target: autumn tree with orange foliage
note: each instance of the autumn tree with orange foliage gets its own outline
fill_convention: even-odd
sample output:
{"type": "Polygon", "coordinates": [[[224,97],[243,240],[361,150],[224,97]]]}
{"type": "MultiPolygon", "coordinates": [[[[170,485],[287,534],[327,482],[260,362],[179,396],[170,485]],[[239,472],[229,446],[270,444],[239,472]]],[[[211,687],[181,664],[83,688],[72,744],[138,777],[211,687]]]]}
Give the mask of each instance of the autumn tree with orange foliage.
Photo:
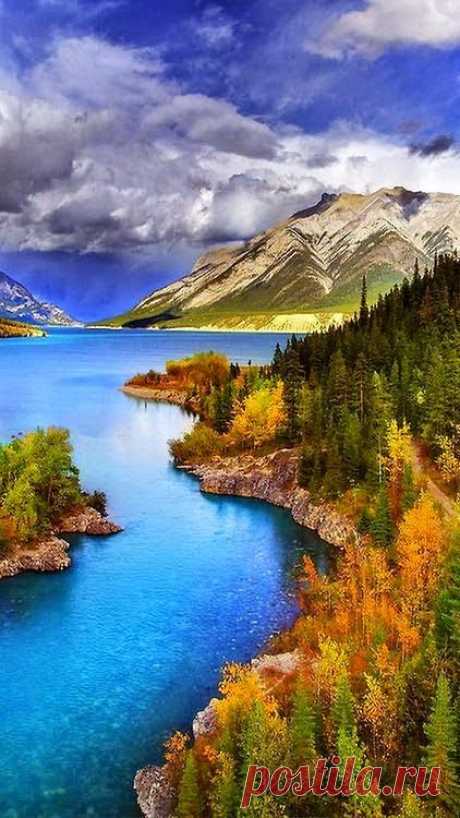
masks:
{"type": "Polygon", "coordinates": [[[441,568],[441,559],[446,550],[446,534],[440,517],[429,494],[424,494],[413,508],[408,511],[401,522],[397,544],[397,557],[400,573],[401,608],[412,626],[430,618],[432,614],[431,607],[437,590],[441,568]]]}

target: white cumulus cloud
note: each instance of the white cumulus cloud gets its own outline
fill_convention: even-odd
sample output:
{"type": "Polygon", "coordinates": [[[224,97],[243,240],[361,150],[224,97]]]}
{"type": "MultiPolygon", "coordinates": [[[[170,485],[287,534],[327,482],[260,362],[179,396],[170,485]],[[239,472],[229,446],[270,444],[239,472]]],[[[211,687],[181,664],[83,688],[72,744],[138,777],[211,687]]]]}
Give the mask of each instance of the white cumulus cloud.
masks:
{"type": "Polygon", "coordinates": [[[414,189],[460,193],[460,159],[454,143],[446,137],[409,149],[399,142],[344,122],[320,134],[310,135],[297,128],[271,124],[243,114],[228,101],[190,92],[168,78],[168,67],[155,51],[112,44],[93,36],[57,38],[40,64],[27,71],[18,71],[0,88],[0,246],[7,250],[106,252],[187,258],[199,253],[207,244],[244,239],[316,201],[322,192],[349,189],[364,192],[384,186],[401,185],[414,189]]]}
{"type": "Polygon", "coordinates": [[[371,57],[377,56],[389,46],[406,45],[422,45],[440,49],[452,47],[460,42],[460,17],[458,0],[368,0],[365,9],[349,11],[339,16],[331,25],[330,21],[317,41],[307,41],[306,48],[331,58],[339,58],[345,53],[360,53],[371,57]]]}

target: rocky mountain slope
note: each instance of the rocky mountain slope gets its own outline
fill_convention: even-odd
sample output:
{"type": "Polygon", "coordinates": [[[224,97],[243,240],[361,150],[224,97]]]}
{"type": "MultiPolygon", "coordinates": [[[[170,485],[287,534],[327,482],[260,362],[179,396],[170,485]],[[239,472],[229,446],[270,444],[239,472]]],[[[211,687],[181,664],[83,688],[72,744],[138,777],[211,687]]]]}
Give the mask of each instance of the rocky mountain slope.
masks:
{"type": "Polygon", "coordinates": [[[155,291],[140,302],[134,309],[112,322],[123,326],[205,326],[239,328],[290,329],[286,324],[305,324],[306,329],[319,324],[340,320],[343,314],[352,312],[357,307],[363,273],[367,274],[369,294],[372,300],[412,272],[417,257],[421,267],[431,265],[435,251],[454,250],[460,243],[460,196],[412,192],[399,187],[365,195],[349,193],[324,195],[318,204],[294,215],[286,221],[258,235],[243,245],[212,250],[199,258],[190,274],[172,284],[155,291]]]}
{"type": "Polygon", "coordinates": [[[0,316],[19,321],[28,321],[38,324],[43,324],[69,326],[78,323],[56,305],[40,301],[25,287],[4,273],[0,272],[0,316]]]}

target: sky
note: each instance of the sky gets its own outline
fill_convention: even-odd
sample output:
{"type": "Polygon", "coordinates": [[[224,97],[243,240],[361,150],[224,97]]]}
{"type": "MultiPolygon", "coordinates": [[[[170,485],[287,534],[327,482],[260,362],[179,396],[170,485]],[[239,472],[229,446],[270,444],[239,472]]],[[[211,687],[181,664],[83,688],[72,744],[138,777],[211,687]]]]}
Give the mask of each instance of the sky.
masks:
{"type": "Polygon", "coordinates": [[[0,268],[44,299],[54,301],[81,320],[89,321],[123,311],[149,292],[190,271],[197,257],[215,244],[241,241],[317,201],[323,192],[368,191],[401,184],[409,189],[460,193],[460,17],[456,0],[167,0],[0,0],[0,268]]]}

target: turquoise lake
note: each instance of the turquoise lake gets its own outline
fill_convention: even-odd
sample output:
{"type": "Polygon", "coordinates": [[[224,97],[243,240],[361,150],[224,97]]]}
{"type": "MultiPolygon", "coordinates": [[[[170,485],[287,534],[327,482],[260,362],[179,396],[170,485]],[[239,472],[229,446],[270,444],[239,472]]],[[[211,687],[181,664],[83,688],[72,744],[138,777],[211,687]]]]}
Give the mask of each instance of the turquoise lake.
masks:
{"type": "Polygon", "coordinates": [[[20,576],[0,582],[0,818],[134,818],[138,813],[131,783],[138,767],[160,761],[163,742],[174,728],[188,729],[194,713],[215,693],[221,665],[227,660],[246,661],[258,651],[272,632],[289,624],[297,614],[291,573],[302,551],[310,552],[323,571],[327,568],[327,548],[316,536],[295,524],[287,512],[254,501],[201,495],[196,479],[172,468],[166,442],[189,427],[193,420],[177,407],[140,401],[123,395],[118,388],[134,372],[163,368],[166,360],[204,349],[220,350],[239,363],[270,361],[278,335],[57,330],[44,339],[7,340],[1,343],[0,440],[39,426],[60,425],[70,428],[84,487],[102,489],[108,493],[111,516],[126,528],[122,534],[109,538],[74,537],[72,545],[73,568],[60,574],[20,576]]]}

